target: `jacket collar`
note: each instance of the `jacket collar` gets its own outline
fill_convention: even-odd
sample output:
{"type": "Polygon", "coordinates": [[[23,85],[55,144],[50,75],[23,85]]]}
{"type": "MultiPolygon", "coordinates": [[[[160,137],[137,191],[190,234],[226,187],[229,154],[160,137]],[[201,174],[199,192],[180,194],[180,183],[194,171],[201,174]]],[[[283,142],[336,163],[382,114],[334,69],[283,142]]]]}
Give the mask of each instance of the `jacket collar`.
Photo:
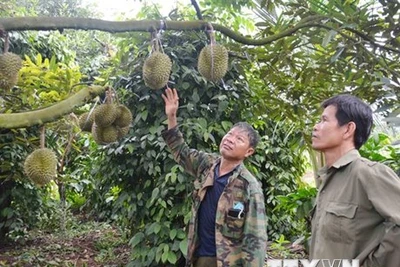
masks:
{"type": "Polygon", "coordinates": [[[324,166],[317,171],[317,183],[320,184],[324,184],[326,181],[327,177],[330,174],[343,167],[346,166],[355,160],[361,157],[358,150],[356,149],[352,149],[344,155],[337,160],[331,167],[325,166],[324,166]]]}
{"type": "Polygon", "coordinates": [[[352,149],[336,161],[332,166],[334,168],[338,169],[349,164],[355,160],[361,157],[361,156],[358,150],[356,149],[352,149]]]}

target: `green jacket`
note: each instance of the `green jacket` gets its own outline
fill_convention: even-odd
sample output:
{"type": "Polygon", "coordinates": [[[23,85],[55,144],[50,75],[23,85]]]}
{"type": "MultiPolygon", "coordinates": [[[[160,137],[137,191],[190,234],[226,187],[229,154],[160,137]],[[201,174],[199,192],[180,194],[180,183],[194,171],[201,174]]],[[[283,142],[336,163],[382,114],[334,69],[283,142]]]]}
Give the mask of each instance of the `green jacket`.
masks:
{"type": "MultiPolygon", "coordinates": [[[[215,226],[216,228],[216,245],[217,249],[216,253],[218,266],[263,266],[266,255],[266,245],[267,241],[266,224],[266,218],[263,191],[260,184],[242,163],[233,174],[228,178],[228,182],[218,202],[215,226]],[[245,207],[244,211],[245,213],[244,217],[240,219],[228,215],[228,210],[234,207],[237,202],[242,202],[245,207]]],[[[212,186],[214,182],[214,169],[216,165],[220,160],[220,157],[213,154],[202,152],[194,149],[190,149],[184,141],[182,134],[177,127],[163,132],[163,136],[167,144],[171,150],[175,160],[184,167],[185,171],[195,177],[193,197],[194,202],[192,208],[192,217],[189,224],[188,241],[188,249],[186,266],[190,266],[194,259],[194,254],[198,243],[197,228],[197,212],[209,186],[212,186]]]]}
{"type": "Polygon", "coordinates": [[[329,168],[323,167],[319,173],[319,190],[316,201],[316,205],[312,221],[312,233],[310,253],[310,259],[359,259],[361,267],[400,267],[400,179],[390,168],[382,164],[370,161],[361,157],[358,151],[354,149],[342,157],[329,168]]]}

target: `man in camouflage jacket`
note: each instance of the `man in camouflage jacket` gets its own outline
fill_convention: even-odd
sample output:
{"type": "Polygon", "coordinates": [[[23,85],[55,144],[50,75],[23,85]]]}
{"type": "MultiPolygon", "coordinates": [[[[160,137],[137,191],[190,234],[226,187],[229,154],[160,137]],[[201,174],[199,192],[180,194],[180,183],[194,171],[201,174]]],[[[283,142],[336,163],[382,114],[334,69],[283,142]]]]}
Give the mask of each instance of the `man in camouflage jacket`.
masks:
{"type": "Polygon", "coordinates": [[[266,253],[266,244],[267,240],[264,198],[260,184],[256,179],[246,168],[243,163],[244,159],[254,153],[255,147],[258,141],[258,135],[248,123],[238,123],[225,135],[220,144],[220,156],[190,149],[184,141],[182,133],[178,130],[176,117],[178,106],[178,95],[176,90],[167,88],[163,96],[168,123],[168,130],[163,132],[163,136],[172,152],[175,160],[184,167],[185,171],[192,175],[196,178],[194,185],[192,215],[189,227],[187,260],[186,266],[202,267],[225,266],[263,266],[266,253]]]}

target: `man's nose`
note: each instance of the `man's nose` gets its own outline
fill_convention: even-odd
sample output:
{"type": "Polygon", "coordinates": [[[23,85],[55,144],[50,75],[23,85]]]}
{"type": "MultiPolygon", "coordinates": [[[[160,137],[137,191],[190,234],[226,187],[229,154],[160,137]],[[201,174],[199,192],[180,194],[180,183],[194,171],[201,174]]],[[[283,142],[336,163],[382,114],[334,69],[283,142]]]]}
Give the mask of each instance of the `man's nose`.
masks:
{"type": "Polygon", "coordinates": [[[230,142],[228,143],[233,143],[233,137],[231,136],[227,136],[226,139],[226,141],[230,142]]]}

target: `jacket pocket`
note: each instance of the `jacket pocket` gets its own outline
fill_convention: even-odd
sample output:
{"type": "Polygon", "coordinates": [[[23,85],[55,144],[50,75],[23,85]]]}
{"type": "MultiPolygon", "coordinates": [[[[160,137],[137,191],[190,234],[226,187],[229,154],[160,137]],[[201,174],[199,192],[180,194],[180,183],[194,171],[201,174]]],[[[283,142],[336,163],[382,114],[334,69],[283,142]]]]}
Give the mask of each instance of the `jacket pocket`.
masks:
{"type": "Polygon", "coordinates": [[[233,217],[227,214],[225,214],[225,223],[222,227],[221,232],[224,236],[236,239],[239,239],[243,237],[244,218],[241,218],[233,217]]]}
{"type": "Polygon", "coordinates": [[[355,238],[356,232],[356,224],[354,219],[358,208],[358,205],[350,203],[333,202],[329,202],[325,210],[324,217],[322,221],[322,234],[328,239],[335,242],[349,244],[353,242],[355,238]]]}

